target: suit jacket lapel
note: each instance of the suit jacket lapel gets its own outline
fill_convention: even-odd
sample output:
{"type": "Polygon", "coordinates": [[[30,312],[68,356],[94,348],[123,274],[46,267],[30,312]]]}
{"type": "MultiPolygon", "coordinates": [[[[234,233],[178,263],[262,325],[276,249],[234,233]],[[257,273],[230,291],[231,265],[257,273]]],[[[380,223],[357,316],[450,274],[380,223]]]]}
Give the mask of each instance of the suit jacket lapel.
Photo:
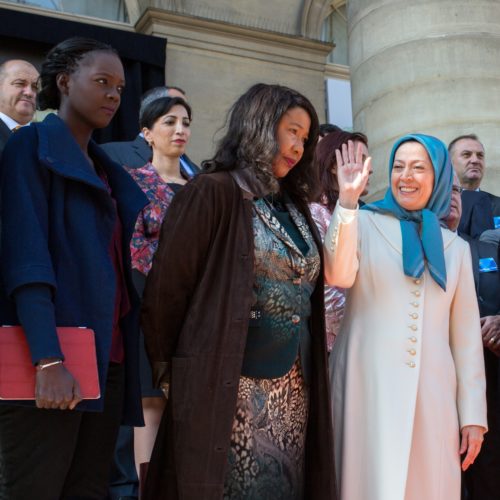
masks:
{"type": "Polygon", "coordinates": [[[0,119],[0,154],[12,132],[10,130],[8,126],[0,119]]]}
{"type": "MultiPolygon", "coordinates": [[[[273,213],[269,204],[263,197],[254,203],[255,210],[260,218],[269,229],[289,248],[300,255],[303,255],[291,237],[278,219],[273,213]]],[[[311,247],[311,235],[306,231],[304,227],[299,227],[306,222],[300,220],[300,216],[298,212],[291,202],[286,204],[291,214],[291,216],[308,245],[311,247]]]]}
{"type": "Polygon", "coordinates": [[[136,155],[142,160],[145,164],[151,160],[152,155],[152,151],[150,147],[147,143],[145,139],[139,135],[134,139],[132,146],[136,155]]]}
{"type": "Polygon", "coordinates": [[[57,174],[69,178],[85,183],[102,191],[107,191],[106,186],[96,173],[86,158],[67,127],[61,119],[55,115],[51,114],[45,118],[43,122],[30,125],[36,127],[39,139],[38,148],[38,154],[40,161],[57,174]]]}
{"type": "Polygon", "coordinates": [[[200,172],[200,168],[195,164],[192,161],[186,154],[182,154],[180,163],[181,165],[181,169],[183,173],[188,179],[200,172]]]}

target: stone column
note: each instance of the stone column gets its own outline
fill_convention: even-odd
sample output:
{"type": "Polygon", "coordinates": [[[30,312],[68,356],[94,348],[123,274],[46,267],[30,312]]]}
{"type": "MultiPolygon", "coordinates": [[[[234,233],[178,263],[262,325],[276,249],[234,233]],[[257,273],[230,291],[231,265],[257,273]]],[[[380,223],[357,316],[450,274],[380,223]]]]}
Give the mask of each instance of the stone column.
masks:
{"type": "Polygon", "coordinates": [[[372,183],[371,199],[379,197],[387,185],[387,165],[391,146],[398,137],[410,132],[420,132],[435,135],[447,143],[454,137],[466,133],[476,133],[486,147],[487,172],[482,185],[484,189],[500,195],[500,42],[500,1],[493,0],[348,0],[349,53],[351,70],[354,128],[368,134],[375,171],[372,183]]]}

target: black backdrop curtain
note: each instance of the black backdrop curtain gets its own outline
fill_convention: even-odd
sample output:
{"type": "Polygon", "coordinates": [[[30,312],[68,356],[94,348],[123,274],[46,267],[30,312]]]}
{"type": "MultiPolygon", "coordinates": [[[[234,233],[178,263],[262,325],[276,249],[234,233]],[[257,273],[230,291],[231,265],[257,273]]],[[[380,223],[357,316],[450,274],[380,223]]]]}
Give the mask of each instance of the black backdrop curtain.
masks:
{"type": "Polygon", "coordinates": [[[124,66],[126,81],[126,87],[119,110],[108,127],[95,132],[94,138],[100,143],[114,141],[131,140],[138,134],[138,113],[141,94],[148,89],[165,84],[166,39],[121,30],[102,27],[7,9],[0,7],[0,50],[8,54],[8,58],[17,57],[27,59],[37,66],[36,61],[41,61],[50,48],[64,39],[74,36],[83,36],[100,40],[113,46],[119,53],[124,66]]]}

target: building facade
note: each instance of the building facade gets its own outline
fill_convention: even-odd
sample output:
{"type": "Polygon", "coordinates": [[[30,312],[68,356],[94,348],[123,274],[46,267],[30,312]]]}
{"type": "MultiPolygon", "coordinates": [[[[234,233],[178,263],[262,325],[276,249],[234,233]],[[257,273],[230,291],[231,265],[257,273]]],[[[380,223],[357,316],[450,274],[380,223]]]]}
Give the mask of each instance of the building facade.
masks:
{"type": "MultiPolygon", "coordinates": [[[[29,11],[45,16],[54,16],[164,38],[166,42],[166,84],[184,88],[192,105],[194,117],[189,155],[197,162],[210,157],[230,106],[248,87],[257,82],[276,83],[292,87],[306,94],[314,104],[322,121],[326,120],[325,105],[325,76],[327,72],[327,59],[333,48],[333,43],[320,40],[323,20],[331,8],[321,9],[322,2],[292,0],[273,2],[271,9],[268,0],[220,0],[109,0],[105,2],[82,0],[33,0],[29,2],[12,1],[0,1],[0,7],[29,11]]],[[[340,72],[342,78],[346,77],[343,68],[340,72]]]]}
{"type": "Polygon", "coordinates": [[[420,132],[432,134],[448,142],[456,136],[473,132],[477,134],[485,146],[487,170],[481,187],[500,196],[500,144],[498,137],[500,130],[500,66],[497,62],[500,51],[500,2],[492,0],[348,0],[347,6],[350,74],[351,78],[354,127],[368,134],[371,152],[375,161],[374,185],[379,197],[386,184],[388,159],[391,145],[397,137],[410,132],[420,132]]]}
{"type": "Polygon", "coordinates": [[[436,135],[446,142],[458,134],[476,132],[486,146],[487,172],[483,187],[500,195],[500,147],[495,138],[500,125],[500,67],[497,63],[497,55],[500,51],[500,2],[493,0],[347,0],[299,0],[94,0],[0,0],[0,8],[28,10],[46,16],[58,16],[87,23],[164,38],[166,42],[165,83],[185,89],[194,111],[193,132],[189,152],[196,162],[210,157],[231,103],[252,84],[261,81],[291,86],[307,95],[315,106],[322,121],[331,119],[338,106],[349,106],[345,99],[326,95],[327,79],[350,82],[352,89],[352,128],[368,134],[375,169],[371,198],[379,197],[387,185],[387,163],[391,144],[402,134],[419,131],[436,135]]]}

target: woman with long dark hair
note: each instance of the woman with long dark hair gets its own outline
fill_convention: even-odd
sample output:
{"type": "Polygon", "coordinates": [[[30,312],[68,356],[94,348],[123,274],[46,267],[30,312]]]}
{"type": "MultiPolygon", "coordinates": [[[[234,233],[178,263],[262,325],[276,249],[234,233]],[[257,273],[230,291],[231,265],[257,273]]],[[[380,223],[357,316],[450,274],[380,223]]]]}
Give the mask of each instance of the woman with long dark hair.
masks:
{"type": "MultiPolygon", "coordinates": [[[[340,150],[343,144],[347,145],[349,140],[353,142],[355,149],[361,147],[364,159],[368,156],[368,141],[366,136],[359,132],[349,132],[338,129],[329,133],[319,142],[316,148],[315,163],[319,173],[321,189],[316,201],[310,205],[310,211],[323,241],[324,240],[339,194],[339,188],[337,176],[336,150],[340,150]]],[[[345,289],[325,285],[325,317],[328,351],[331,351],[343,317],[345,304],[345,289]]],[[[368,193],[365,185],[365,191],[362,195],[368,193]]]]}
{"type": "Polygon", "coordinates": [[[205,163],[205,170],[176,195],[163,222],[159,245],[145,289],[142,317],[148,352],[158,385],[169,389],[169,397],[152,456],[146,486],[146,498],[153,500],[183,498],[221,498],[334,499],[333,459],[325,344],[321,242],[307,207],[317,188],[316,172],[311,164],[318,135],[318,120],[312,104],[298,92],[278,85],[256,84],[240,97],[231,109],[227,130],[212,160],[205,163]]]}
{"type": "Polygon", "coordinates": [[[113,452],[120,421],[136,426],[142,423],[138,368],[138,298],[131,283],[129,243],[137,216],[148,201],[132,178],[91,140],[92,131],[108,125],[118,108],[125,83],[122,64],[116,52],[108,45],[91,39],[73,38],[60,43],[49,52],[41,68],[39,102],[40,109],[57,109],[58,115],[50,114],[41,122],[23,128],[14,134],[4,150],[1,167],[2,235],[2,276],[9,302],[1,304],[2,323],[11,322],[22,325],[36,371],[35,402],[24,406],[13,402],[0,406],[0,498],[52,500],[63,498],[103,499],[106,495],[113,452]],[[78,382],[66,366],[55,326],[88,327],[94,331],[100,388],[99,399],[82,401],[78,382]]]}

